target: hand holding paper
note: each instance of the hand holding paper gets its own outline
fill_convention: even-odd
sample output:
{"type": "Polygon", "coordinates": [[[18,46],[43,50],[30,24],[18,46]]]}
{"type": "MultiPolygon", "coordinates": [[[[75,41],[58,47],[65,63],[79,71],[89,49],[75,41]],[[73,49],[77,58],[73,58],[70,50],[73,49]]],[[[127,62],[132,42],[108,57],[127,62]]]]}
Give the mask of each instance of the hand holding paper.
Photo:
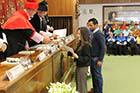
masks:
{"type": "Polygon", "coordinates": [[[65,50],[71,52],[73,55],[74,51],[71,47],[65,45],[63,46],[65,50]]]}
{"type": "Polygon", "coordinates": [[[78,59],[80,57],[75,53],[73,53],[73,57],[78,59]]]}
{"type": "Polygon", "coordinates": [[[65,50],[71,52],[73,56],[73,57],[78,58],[78,56],[71,47],[65,45],[63,46],[65,50]]]}

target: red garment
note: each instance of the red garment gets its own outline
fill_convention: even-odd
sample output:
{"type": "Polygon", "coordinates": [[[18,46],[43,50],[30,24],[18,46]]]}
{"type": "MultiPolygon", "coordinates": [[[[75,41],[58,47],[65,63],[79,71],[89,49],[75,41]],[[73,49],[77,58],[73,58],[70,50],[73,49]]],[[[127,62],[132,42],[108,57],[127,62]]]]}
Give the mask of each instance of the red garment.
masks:
{"type": "Polygon", "coordinates": [[[126,26],[125,25],[121,25],[120,29],[121,27],[121,30],[125,30],[126,26]]]}
{"type": "Polygon", "coordinates": [[[35,30],[31,24],[28,19],[28,16],[26,12],[22,10],[23,11],[16,11],[2,26],[3,29],[15,30],[18,29],[32,29],[34,32],[31,37],[35,34],[35,30]]]}
{"type": "Polygon", "coordinates": [[[3,30],[5,33],[7,37],[8,42],[8,46],[6,56],[11,56],[18,53],[20,51],[25,50],[25,46],[26,42],[27,41],[29,37],[35,41],[35,42],[40,43],[42,40],[43,42],[44,37],[38,34],[33,27],[29,21],[29,18],[26,12],[27,11],[17,11],[4,23],[6,24],[2,25],[3,30]]]}

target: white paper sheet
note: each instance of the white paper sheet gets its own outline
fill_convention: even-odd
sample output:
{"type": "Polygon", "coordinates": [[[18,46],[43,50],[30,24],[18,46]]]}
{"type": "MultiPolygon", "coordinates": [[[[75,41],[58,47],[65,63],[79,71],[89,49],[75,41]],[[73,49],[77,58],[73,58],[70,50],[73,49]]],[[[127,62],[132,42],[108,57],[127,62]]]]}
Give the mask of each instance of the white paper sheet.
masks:
{"type": "Polygon", "coordinates": [[[74,53],[74,50],[70,47],[65,45],[63,46],[65,50],[70,52],[73,53],[74,53]]]}
{"type": "Polygon", "coordinates": [[[55,30],[52,32],[58,35],[58,38],[63,37],[65,37],[67,32],[67,29],[57,29],[59,30],[55,30]]]}

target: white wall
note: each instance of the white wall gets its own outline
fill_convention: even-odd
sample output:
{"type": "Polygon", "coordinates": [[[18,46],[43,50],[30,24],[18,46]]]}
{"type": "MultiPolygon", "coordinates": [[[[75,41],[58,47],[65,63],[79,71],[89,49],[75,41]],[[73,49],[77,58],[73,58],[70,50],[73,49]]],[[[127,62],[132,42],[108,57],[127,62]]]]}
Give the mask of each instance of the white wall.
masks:
{"type": "Polygon", "coordinates": [[[83,26],[87,26],[86,25],[88,21],[88,19],[93,18],[93,17],[97,18],[97,19],[99,23],[99,25],[102,25],[103,21],[103,17],[101,16],[103,16],[103,12],[102,9],[104,5],[140,5],[140,3],[123,3],[119,4],[80,4],[80,12],[79,23],[79,27],[83,26]],[[89,13],[89,9],[93,9],[93,14],[91,14],[89,13]],[[86,9],[86,13],[85,11],[86,9]]]}
{"type": "Polygon", "coordinates": [[[98,22],[99,20],[99,25],[103,24],[102,23],[102,5],[100,4],[101,5],[97,4],[99,5],[95,4],[97,5],[93,4],[86,4],[84,5],[80,5],[80,13],[79,22],[79,26],[86,26],[86,25],[88,21],[88,19],[93,18],[93,17],[97,18],[98,22]],[[89,9],[93,9],[93,14],[89,14],[89,9]],[[86,15],[85,13],[86,11],[86,15]]]}

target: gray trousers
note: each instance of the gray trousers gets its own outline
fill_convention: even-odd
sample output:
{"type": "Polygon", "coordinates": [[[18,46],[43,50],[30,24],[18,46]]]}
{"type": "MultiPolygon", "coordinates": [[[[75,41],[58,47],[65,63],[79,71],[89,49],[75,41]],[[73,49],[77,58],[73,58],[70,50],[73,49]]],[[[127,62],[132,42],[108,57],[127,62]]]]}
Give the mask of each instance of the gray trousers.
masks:
{"type": "Polygon", "coordinates": [[[86,76],[87,78],[88,67],[77,67],[76,70],[76,90],[80,93],[87,93],[87,83],[86,76]]]}

